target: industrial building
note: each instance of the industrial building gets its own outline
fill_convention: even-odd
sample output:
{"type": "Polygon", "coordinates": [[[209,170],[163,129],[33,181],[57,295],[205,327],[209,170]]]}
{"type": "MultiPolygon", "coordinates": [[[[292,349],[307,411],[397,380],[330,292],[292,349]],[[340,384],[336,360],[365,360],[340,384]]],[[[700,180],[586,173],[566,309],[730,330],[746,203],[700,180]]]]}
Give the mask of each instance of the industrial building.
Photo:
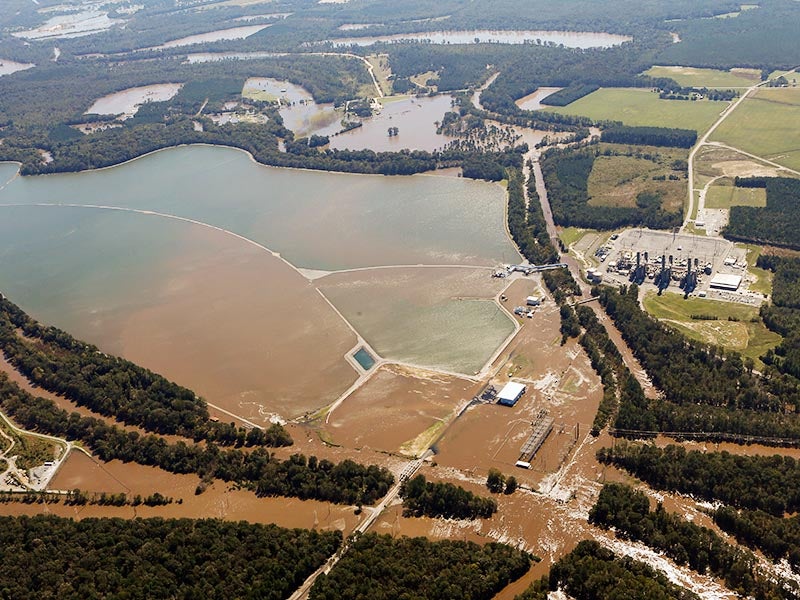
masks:
{"type": "Polygon", "coordinates": [[[740,275],[718,273],[710,280],[709,284],[711,288],[732,291],[737,291],[741,284],[742,278],[740,275]]]}
{"type": "Polygon", "coordinates": [[[527,387],[523,384],[514,382],[508,382],[498,395],[498,403],[507,406],[514,406],[525,392],[527,387]]]}

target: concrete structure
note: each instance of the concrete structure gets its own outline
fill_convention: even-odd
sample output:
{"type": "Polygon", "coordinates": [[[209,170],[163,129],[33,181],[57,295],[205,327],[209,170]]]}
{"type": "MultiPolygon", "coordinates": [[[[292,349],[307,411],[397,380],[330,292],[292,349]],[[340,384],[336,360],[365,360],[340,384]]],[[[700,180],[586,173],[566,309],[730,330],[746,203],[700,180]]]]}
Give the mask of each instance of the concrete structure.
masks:
{"type": "Polygon", "coordinates": [[[526,386],[523,384],[515,382],[508,382],[498,395],[498,402],[503,405],[510,406],[514,406],[521,397],[526,392],[526,386]]]}
{"type": "Polygon", "coordinates": [[[709,285],[712,288],[732,291],[736,291],[741,284],[742,278],[740,275],[718,273],[710,280],[709,285]]]}

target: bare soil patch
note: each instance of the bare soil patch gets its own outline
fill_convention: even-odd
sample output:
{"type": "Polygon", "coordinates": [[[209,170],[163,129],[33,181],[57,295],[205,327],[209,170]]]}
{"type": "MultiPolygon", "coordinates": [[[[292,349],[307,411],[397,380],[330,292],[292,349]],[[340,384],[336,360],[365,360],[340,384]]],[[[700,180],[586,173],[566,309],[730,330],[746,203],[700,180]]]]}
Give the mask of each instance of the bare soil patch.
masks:
{"type": "Polygon", "coordinates": [[[324,429],[335,443],[354,448],[366,447],[389,452],[406,452],[412,449],[404,446],[426,432],[444,424],[445,420],[460,403],[469,399],[476,394],[480,386],[474,382],[450,376],[394,365],[386,365],[374,374],[369,381],[355,392],[337,409],[324,429]]]}

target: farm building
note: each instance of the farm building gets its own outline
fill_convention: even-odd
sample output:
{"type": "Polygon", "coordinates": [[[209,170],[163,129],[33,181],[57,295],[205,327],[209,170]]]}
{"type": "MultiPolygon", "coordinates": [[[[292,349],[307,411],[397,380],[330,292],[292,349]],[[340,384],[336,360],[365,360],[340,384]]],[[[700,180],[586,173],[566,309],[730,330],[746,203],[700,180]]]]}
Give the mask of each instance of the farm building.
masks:
{"type": "Polygon", "coordinates": [[[733,291],[737,291],[742,281],[742,277],[738,275],[728,274],[717,274],[711,279],[709,284],[711,288],[733,291]]]}
{"type": "Polygon", "coordinates": [[[498,402],[503,405],[510,406],[514,406],[521,397],[526,392],[526,387],[524,384],[513,382],[508,382],[498,395],[498,402]]]}

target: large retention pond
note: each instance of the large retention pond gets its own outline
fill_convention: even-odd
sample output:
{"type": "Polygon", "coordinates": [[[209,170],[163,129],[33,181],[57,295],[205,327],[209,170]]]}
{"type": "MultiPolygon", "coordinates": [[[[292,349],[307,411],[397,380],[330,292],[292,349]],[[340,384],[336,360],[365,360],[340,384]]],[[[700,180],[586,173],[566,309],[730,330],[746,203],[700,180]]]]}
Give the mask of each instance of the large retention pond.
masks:
{"type": "Polygon", "coordinates": [[[193,388],[210,401],[258,422],[275,413],[291,417],[332,402],[358,375],[345,359],[358,340],[316,288],[320,287],[383,357],[469,373],[478,369],[514,327],[490,302],[459,302],[450,296],[492,298],[490,269],[462,269],[443,278],[403,277],[394,269],[339,274],[311,282],[257,243],[278,253],[295,266],[320,271],[391,265],[494,265],[519,259],[504,230],[505,192],[500,186],[453,177],[426,176],[396,177],[350,175],[263,167],[235,149],[196,146],[168,150],[104,171],[25,178],[17,176],[17,165],[0,164],[0,291],[36,317],[193,388]]]}

